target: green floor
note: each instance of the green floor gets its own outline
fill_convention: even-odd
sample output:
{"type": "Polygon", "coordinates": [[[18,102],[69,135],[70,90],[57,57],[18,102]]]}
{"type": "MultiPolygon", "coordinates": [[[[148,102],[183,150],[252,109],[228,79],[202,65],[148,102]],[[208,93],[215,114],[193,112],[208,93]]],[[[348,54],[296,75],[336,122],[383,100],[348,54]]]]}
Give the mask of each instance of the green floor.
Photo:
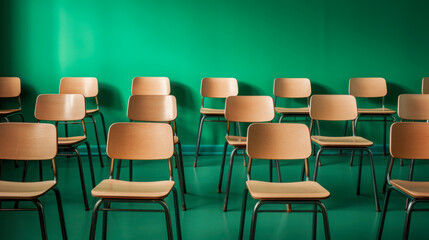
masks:
{"type": "MultiPolygon", "coordinates": [[[[230,199],[228,212],[222,212],[224,194],[216,191],[219,175],[220,156],[200,156],[198,168],[192,168],[193,156],[185,156],[185,170],[188,193],[186,197],[188,210],[181,213],[182,233],[183,239],[237,239],[239,226],[242,195],[246,174],[241,157],[236,157],[234,166],[230,199]]],[[[349,157],[325,156],[318,177],[319,183],[331,192],[331,197],[323,202],[327,208],[332,239],[375,239],[379,215],[375,210],[368,160],[364,160],[361,195],[356,195],[357,166],[349,167],[349,157]]],[[[72,158],[58,157],[59,188],[62,194],[67,230],[69,239],[87,239],[89,235],[90,223],[92,212],[84,210],[77,165],[77,161],[72,158]]],[[[162,213],[122,212],[109,213],[107,239],[167,239],[165,219],[162,213]]],[[[311,213],[261,213],[258,218],[256,239],[311,239],[311,213]]],[[[37,212],[0,212],[0,239],[41,239],[37,212]]],[[[405,215],[403,196],[393,192],[387,217],[383,239],[401,239],[405,215]]],[[[168,169],[165,160],[157,162],[140,162],[135,164],[134,180],[168,179],[168,169]]],[[[54,193],[49,193],[40,199],[45,207],[48,235],[49,239],[61,239],[61,235],[54,193]]],[[[421,239],[427,236],[428,231],[425,226],[428,219],[427,212],[415,212],[411,224],[410,239],[421,239]]],[[[283,181],[293,181],[300,178],[301,161],[282,162],[283,181]]],[[[19,180],[23,164],[18,168],[13,168],[13,162],[5,161],[2,168],[3,179],[19,180]]],[[[385,168],[388,157],[375,156],[375,164],[379,193],[383,182],[385,168]]],[[[267,166],[265,161],[256,161],[252,178],[257,179],[267,179],[267,166]]],[[[429,170],[429,165],[423,161],[416,163],[415,180],[425,180],[425,172],[429,170]]],[[[249,235],[251,211],[256,201],[249,197],[244,234],[245,240],[249,235]]],[[[100,168],[98,159],[94,158],[97,182],[108,177],[109,167],[100,168]]],[[[403,168],[396,164],[394,170],[394,177],[406,179],[409,171],[408,160],[403,168]]],[[[31,163],[28,180],[34,180],[38,178],[37,164],[31,163]]],[[[88,195],[91,188],[87,161],[84,157],[84,163],[88,195]]],[[[318,239],[324,239],[322,219],[319,215],[318,226],[318,239]]],[[[45,179],[50,178],[51,169],[47,160],[44,164],[45,179]]],[[[128,179],[128,163],[123,165],[122,179],[128,179]]],[[[98,222],[97,239],[101,239],[101,217],[98,222]]],[[[172,195],[166,200],[171,210],[173,207],[172,195]]],[[[90,206],[94,206],[96,199],[90,197],[90,206]]],[[[131,204],[123,207],[138,207],[142,204],[131,204]]],[[[383,204],[384,195],[379,194],[380,204],[383,204]]],[[[310,160],[312,173],[314,162],[314,156],[310,160]]],[[[11,207],[11,203],[3,203],[2,207],[11,207]]],[[[21,206],[34,207],[27,203],[22,203],[21,206]]],[[[300,206],[294,206],[294,210],[304,208],[300,206]]],[[[282,204],[278,208],[285,208],[282,204]]]]}

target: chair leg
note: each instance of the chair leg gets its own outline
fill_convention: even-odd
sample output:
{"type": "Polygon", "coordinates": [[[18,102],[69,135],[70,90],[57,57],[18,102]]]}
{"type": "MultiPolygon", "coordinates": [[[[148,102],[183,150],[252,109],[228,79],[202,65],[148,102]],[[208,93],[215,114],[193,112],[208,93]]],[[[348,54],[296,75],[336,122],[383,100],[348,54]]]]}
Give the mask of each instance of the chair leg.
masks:
{"type": "Polygon", "coordinates": [[[94,130],[96,139],[97,145],[99,156],[100,163],[101,167],[104,167],[104,164],[103,160],[102,155],[100,144],[98,133],[98,131],[96,121],[93,115],[87,115],[87,117],[91,118],[92,122],[94,126],[94,130]]]}
{"type": "Polygon", "coordinates": [[[403,240],[407,240],[409,236],[409,231],[410,227],[411,217],[413,210],[413,208],[416,203],[416,202],[414,199],[410,201],[408,205],[405,221],[403,236],[403,240]]]}
{"type": "Polygon", "coordinates": [[[199,127],[198,125],[197,141],[195,153],[195,156],[194,167],[197,167],[197,162],[199,151],[199,150],[201,139],[202,132],[203,126],[204,121],[206,117],[206,115],[202,114],[200,116],[199,127]]]}
{"type": "Polygon", "coordinates": [[[312,232],[312,239],[315,240],[316,240],[317,234],[317,212],[318,214],[317,209],[317,204],[315,204],[314,207],[313,215],[312,232]]]}
{"type": "Polygon", "coordinates": [[[173,190],[174,205],[175,211],[176,225],[177,239],[180,240],[182,239],[181,229],[180,216],[179,211],[178,200],[177,191],[175,187],[173,187],[172,192],[173,190]]]}
{"type": "MultiPolygon", "coordinates": [[[[103,211],[103,215],[102,228],[102,240],[106,240],[107,234],[107,227],[108,215],[108,211],[103,211]]],[[[110,203],[104,203],[104,208],[108,208],[110,207],[110,203]]]]}
{"type": "Polygon", "coordinates": [[[368,154],[370,159],[371,171],[372,177],[373,179],[374,195],[376,207],[376,211],[379,212],[380,212],[380,208],[378,198],[378,194],[376,181],[375,170],[373,158],[371,151],[369,149],[365,149],[365,152],[366,150],[368,154]]]}
{"type": "Polygon", "coordinates": [[[262,205],[263,204],[260,200],[255,206],[252,214],[251,227],[250,231],[250,235],[249,239],[252,240],[254,240],[256,231],[256,227],[257,215],[259,209],[262,205]]]}
{"type": "Polygon", "coordinates": [[[273,169],[272,171],[273,165],[273,160],[269,160],[269,181],[272,182],[273,180],[273,169]]]}
{"type": "Polygon", "coordinates": [[[356,195],[360,195],[361,178],[362,168],[362,164],[363,152],[364,151],[360,150],[359,166],[358,173],[357,189],[356,195]]]}
{"type": "Polygon", "coordinates": [[[377,231],[377,235],[376,239],[379,240],[381,240],[382,234],[383,231],[385,218],[388,207],[389,200],[392,189],[391,187],[388,187],[386,191],[384,203],[382,212],[381,212],[378,229],[377,231]]]}
{"type": "Polygon", "coordinates": [[[133,160],[129,160],[129,181],[133,181],[133,160]]]}
{"type": "Polygon", "coordinates": [[[56,188],[51,189],[54,191],[56,198],[59,215],[61,228],[62,232],[63,240],[67,240],[68,239],[67,236],[66,227],[63,210],[61,196],[59,190],[56,188]]]}
{"type": "MultiPolygon", "coordinates": [[[[348,123],[350,121],[345,121],[344,134],[343,136],[346,136],[347,135],[348,123]]],[[[340,156],[342,156],[342,151],[344,150],[340,149],[340,156]]],[[[351,161],[353,161],[352,158],[351,161]]]]}
{"type": "Polygon", "coordinates": [[[95,205],[93,211],[91,223],[90,234],[89,240],[94,240],[95,238],[96,228],[98,213],[100,207],[103,202],[103,199],[100,199],[95,205]]]}
{"type": "Polygon", "coordinates": [[[228,144],[229,143],[225,142],[223,152],[221,165],[220,174],[219,182],[217,192],[219,193],[221,192],[223,176],[224,172],[224,167],[225,163],[226,153],[228,145],[228,144]]]}
{"type": "Polygon", "coordinates": [[[178,170],[177,168],[179,179],[180,191],[182,203],[182,210],[185,211],[186,211],[186,205],[184,195],[185,191],[183,190],[185,189],[184,184],[184,178],[182,170],[181,172],[182,168],[180,158],[177,156],[179,155],[176,150],[175,153],[175,159],[178,165],[178,170]]]}
{"type": "Polygon", "coordinates": [[[314,167],[313,181],[316,181],[317,179],[318,167],[320,166],[319,164],[320,160],[320,156],[324,149],[322,146],[320,149],[319,147],[319,150],[316,155],[315,168],[314,167]]]}
{"type": "Polygon", "coordinates": [[[382,188],[382,193],[385,193],[387,185],[387,176],[389,169],[390,162],[392,161],[392,157],[390,157],[387,165],[385,173],[384,180],[382,188]]]}
{"type": "Polygon", "coordinates": [[[278,180],[280,182],[282,182],[281,174],[280,163],[279,165],[279,160],[275,160],[277,170],[278,180]]]}
{"type": "Polygon", "coordinates": [[[122,160],[118,160],[117,163],[117,174],[116,179],[119,179],[120,177],[120,172],[121,168],[122,160]]]}
{"type": "Polygon", "coordinates": [[[166,203],[162,200],[159,200],[158,202],[164,209],[166,220],[167,230],[168,236],[168,240],[172,240],[173,238],[173,236],[171,222],[170,212],[168,207],[166,203]]]}
{"type": "MultiPolygon", "coordinates": [[[[413,177],[414,166],[415,164],[415,159],[412,159],[410,165],[410,169],[408,181],[412,181],[413,177]]],[[[406,199],[405,210],[407,210],[407,207],[409,203],[409,198],[406,199]]]]}
{"type": "Polygon", "coordinates": [[[230,161],[230,163],[228,172],[228,176],[226,188],[225,197],[224,203],[223,212],[226,212],[227,211],[227,207],[228,203],[229,195],[230,188],[232,175],[233,163],[234,157],[238,149],[239,148],[234,148],[231,154],[230,161]]]}
{"type": "Polygon", "coordinates": [[[42,239],[45,240],[47,239],[47,235],[46,228],[44,212],[43,207],[41,203],[38,199],[35,199],[31,201],[36,205],[39,215],[40,227],[41,227],[42,239]]]}
{"type": "Polygon", "coordinates": [[[284,115],[282,114],[279,119],[279,123],[282,123],[282,121],[284,117],[284,115]]]}
{"type": "Polygon", "coordinates": [[[94,171],[92,159],[90,150],[90,146],[88,142],[86,140],[85,143],[88,153],[88,158],[90,169],[91,178],[92,184],[93,189],[96,185],[95,182],[94,171]]]}
{"type": "Polygon", "coordinates": [[[241,217],[240,220],[239,235],[238,239],[241,240],[243,239],[244,225],[245,221],[246,209],[247,201],[248,191],[247,187],[246,187],[243,192],[242,203],[241,217]]]}
{"type": "Polygon", "coordinates": [[[323,219],[324,225],[325,236],[325,240],[329,240],[331,239],[330,232],[328,217],[326,208],[323,203],[319,202],[317,202],[317,204],[321,210],[322,212],[323,219]]]}
{"type": "Polygon", "coordinates": [[[183,188],[183,192],[186,193],[187,193],[185,181],[185,177],[184,170],[183,160],[182,149],[180,141],[178,143],[178,149],[180,165],[180,170],[182,173],[183,188]]]}
{"type": "Polygon", "coordinates": [[[75,147],[74,150],[77,155],[79,169],[81,182],[82,192],[84,200],[85,210],[89,210],[88,202],[87,197],[85,183],[84,179],[84,175],[82,165],[81,158],[79,153],[77,149],[75,147]]]}
{"type": "Polygon", "coordinates": [[[39,161],[39,180],[42,181],[43,181],[43,174],[42,161],[39,160],[38,163],[39,161]]]}
{"type": "Polygon", "coordinates": [[[387,129],[387,119],[388,118],[384,117],[384,123],[383,121],[384,125],[383,138],[383,156],[386,156],[387,154],[386,148],[387,144],[387,135],[386,137],[387,132],[386,127],[387,129]]]}
{"type": "MultiPolygon", "coordinates": [[[[27,172],[28,166],[28,162],[30,161],[27,161],[29,160],[25,161],[24,166],[22,180],[22,182],[25,182],[27,172]]],[[[19,201],[15,201],[14,207],[15,209],[19,208],[19,201]]]]}

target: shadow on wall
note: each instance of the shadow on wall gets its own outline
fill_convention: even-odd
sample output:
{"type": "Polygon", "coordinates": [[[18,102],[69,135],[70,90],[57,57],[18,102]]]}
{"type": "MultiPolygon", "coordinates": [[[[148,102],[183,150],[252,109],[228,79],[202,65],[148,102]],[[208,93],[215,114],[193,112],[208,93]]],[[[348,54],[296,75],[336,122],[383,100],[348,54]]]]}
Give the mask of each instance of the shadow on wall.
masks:
{"type": "Polygon", "coordinates": [[[25,121],[28,122],[35,122],[36,120],[34,116],[34,113],[35,105],[38,94],[33,85],[29,84],[26,83],[32,81],[25,81],[21,78],[21,92],[22,106],[22,111],[25,117],[25,121]]]}
{"type": "Polygon", "coordinates": [[[0,39],[0,51],[1,55],[0,62],[0,76],[12,76],[13,71],[12,70],[12,37],[13,33],[12,22],[12,0],[6,0],[0,2],[0,33],[3,35],[0,39]]]}
{"type": "Polygon", "coordinates": [[[238,82],[239,94],[240,95],[267,95],[271,96],[272,94],[273,93],[268,93],[262,89],[254,86],[255,85],[251,85],[244,82],[238,82]]]}
{"type": "Polygon", "coordinates": [[[311,81],[312,95],[327,94],[332,94],[332,92],[327,88],[325,88],[327,87],[318,83],[312,82],[311,81]]]}
{"type": "MultiPolygon", "coordinates": [[[[126,113],[126,109],[127,103],[125,105],[118,91],[114,86],[103,83],[99,83],[99,103],[102,109],[104,108],[109,110],[107,111],[122,112],[126,113]]],[[[106,119],[106,123],[110,121],[109,116],[105,113],[106,119]]]]}
{"type": "MultiPolygon", "coordinates": [[[[385,98],[385,105],[392,108],[396,110],[397,109],[398,97],[400,94],[409,93],[414,93],[408,89],[407,89],[402,86],[395,83],[389,82],[387,82],[387,89],[388,93],[386,97],[385,98]]],[[[420,91],[418,92],[414,92],[415,94],[419,94],[422,92],[420,91]]]]}

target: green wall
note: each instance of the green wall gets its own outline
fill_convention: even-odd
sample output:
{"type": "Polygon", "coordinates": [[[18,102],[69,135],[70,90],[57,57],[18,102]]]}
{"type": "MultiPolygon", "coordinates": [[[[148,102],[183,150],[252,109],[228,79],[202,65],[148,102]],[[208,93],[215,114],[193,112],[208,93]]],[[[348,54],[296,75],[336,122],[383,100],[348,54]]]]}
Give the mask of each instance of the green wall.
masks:
{"type": "MultiPolygon", "coordinates": [[[[176,95],[179,106],[178,124],[180,137],[185,145],[195,144],[201,97],[199,93],[200,82],[203,77],[235,77],[239,80],[240,95],[259,94],[272,95],[273,79],[277,77],[307,77],[311,79],[314,93],[347,93],[349,77],[372,76],[385,77],[388,83],[387,105],[395,108],[397,95],[401,93],[420,93],[421,78],[429,75],[429,24],[426,18],[429,2],[425,1],[324,0],[278,1],[229,0],[217,1],[185,0],[121,1],[105,0],[101,1],[61,0],[3,0],[0,4],[0,76],[18,76],[22,78],[24,112],[28,120],[35,121],[32,115],[36,96],[42,93],[57,93],[60,78],[66,76],[96,76],[100,83],[100,103],[109,123],[126,120],[126,106],[130,91],[132,78],[136,76],[168,76],[172,85],[172,94],[176,95]]],[[[216,134],[205,134],[202,144],[222,144],[225,126],[212,124],[205,127],[206,131],[217,126],[216,134]]],[[[371,134],[383,125],[362,127],[361,133],[379,143],[381,137],[371,134]]]]}

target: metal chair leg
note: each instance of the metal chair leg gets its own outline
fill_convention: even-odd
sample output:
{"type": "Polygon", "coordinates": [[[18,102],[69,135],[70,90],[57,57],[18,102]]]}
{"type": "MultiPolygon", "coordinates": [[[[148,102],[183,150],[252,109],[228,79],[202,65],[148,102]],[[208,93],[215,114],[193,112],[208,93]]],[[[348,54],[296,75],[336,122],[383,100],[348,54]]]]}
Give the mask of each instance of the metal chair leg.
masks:
{"type": "Polygon", "coordinates": [[[117,174],[116,179],[119,179],[120,177],[120,172],[121,168],[122,160],[118,160],[117,163],[117,174]]]}
{"type": "Polygon", "coordinates": [[[186,205],[184,196],[185,190],[184,190],[185,188],[184,183],[185,185],[184,178],[182,170],[182,164],[179,157],[177,156],[179,155],[176,150],[175,152],[175,158],[178,165],[178,169],[177,169],[179,177],[180,192],[181,196],[182,204],[182,210],[185,211],[186,211],[186,205]]]}
{"type": "MultiPolygon", "coordinates": [[[[22,180],[22,182],[25,182],[27,172],[28,166],[28,161],[29,160],[25,161],[24,166],[22,180]]],[[[15,209],[19,208],[19,201],[15,201],[14,207],[15,209]]]]}
{"type": "Polygon", "coordinates": [[[38,163],[39,161],[39,180],[42,181],[43,181],[43,174],[42,161],[39,160],[38,163]]]}
{"type": "Polygon", "coordinates": [[[324,149],[322,146],[321,149],[320,147],[316,155],[315,165],[313,177],[313,181],[316,181],[317,178],[318,168],[320,165],[319,166],[320,160],[320,156],[324,149]]]}
{"type": "Polygon", "coordinates": [[[239,148],[234,148],[231,154],[230,160],[230,164],[228,172],[228,176],[226,188],[224,204],[223,211],[226,212],[227,210],[227,208],[229,196],[230,187],[232,175],[233,163],[234,157],[238,149],[239,148]]]}
{"type": "Polygon", "coordinates": [[[133,181],[133,160],[129,160],[129,181],[133,181]]]}
{"type": "Polygon", "coordinates": [[[166,203],[162,200],[158,200],[160,201],[157,201],[164,209],[166,219],[167,231],[168,235],[168,239],[171,240],[173,239],[173,236],[171,222],[170,212],[168,207],[166,203]]]}
{"type": "Polygon", "coordinates": [[[357,186],[357,190],[356,194],[359,195],[360,195],[361,178],[362,168],[362,164],[363,152],[361,149],[360,154],[359,162],[358,177],[357,186]]]}
{"type": "Polygon", "coordinates": [[[84,175],[82,165],[81,158],[79,153],[77,149],[75,147],[74,150],[77,156],[79,169],[80,176],[81,182],[82,192],[84,200],[85,210],[89,210],[88,202],[87,197],[85,183],[84,179],[84,175]]]}
{"type": "Polygon", "coordinates": [[[217,192],[219,193],[221,192],[223,176],[224,172],[224,168],[226,155],[227,148],[229,143],[225,142],[223,152],[221,166],[220,171],[220,175],[218,187],[217,192]]]}
{"type": "Polygon", "coordinates": [[[88,160],[90,168],[90,172],[92,184],[93,189],[96,185],[95,183],[94,170],[91,154],[90,150],[90,146],[88,142],[86,140],[85,143],[88,153],[88,160]]]}
{"type": "Polygon", "coordinates": [[[104,167],[104,163],[103,161],[101,149],[99,137],[98,135],[98,131],[96,121],[93,115],[87,115],[86,117],[92,118],[91,119],[94,126],[94,130],[96,139],[97,147],[98,150],[100,163],[101,167],[104,167]]]}
{"type": "Polygon", "coordinates": [[[379,212],[380,212],[380,208],[378,198],[378,194],[376,181],[375,170],[373,158],[371,151],[369,149],[365,149],[365,152],[366,150],[368,154],[370,159],[371,171],[372,177],[373,179],[374,195],[376,207],[376,211],[379,212]]]}
{"type": "Polygon", "coordinates": [[[41,203],[38,199],[33,199],[32,202],[36,205],[39,215],[40,226],[41,226],[42,239],[45,240],[47,239],[47,234],[45,220],[44,212],[43,207],[41,203]]]}
{"type": "Polygon", "coordinates": [[[408,205],[405,221],[403,236],[403,240],[407,240],[409,236],[409,231],[410,227],[411,217],[413,210],[413,208],[416,203],[416,202],[414,199],[410,201],[408,205]]]}
{"type": "Polygon", "coordinates": [[[388,207],[389,200],[392,189],[391,187],[388,187],[386,191],[385,198],[384,202],[383,209],[380,216],[379,225],[378,227],[376,239],[379,240],[381,240],[383,230],[384,226],[385,218],[388,207]]]}
{"type": "Polygon", "coordinates": [[[273,160],[269,160],[269,181],[272,182],[273,180],[273,169],[272,171],[273,165],[273,160]]]}
{"type": "Polygon", "coordinates": [[[259,209],[262,205],[263,204],[262,201],[259,201],[255,206],[252,214],[251,227],[250,232],[250,236],[249,238],[250,240],[254,240],[256,231],[256,227],[257,215],[259,209]]]}
{"type": "MultiPolygon", "coordinates": [[[[411,159],[410,168],[409,176],[408,181],[412,181],[413,177],[414,166],[415,164],[415,159],[411,159]]],[[[409,198],[406,199],[405,210],[407,210],[407,207],[409,203],[409,198]]]]}
{"type": "Polygon", "coordinates": [[[317,206],[315,203],[314,208],[313,215],[312,232],[312,239],[315,240],[316,240],[317,234],[317,206]]]}
{"type": "Polygon", "coordinates": [[[325,239],[325,240],[329,240],[331,239],[330,232],[328,217],[326,208],[323,203],[322,203],[318,201],[317,204],[319,207],[321,209],[324,223],[325,239]]]}
{"type": "Polygon", "coordinates": [[[181,229],[180,218],[178,203],[178,200],[177,191],[175,187],[173,187],[172,192],[173,190],[174,205],[175,211],[176,225],[177,239],[180,240],[182,239],[181,229]]]}
{"type": "Polygon", "coordinates": [[[247,201],[248,191],[247,187],[246,187],[243,192],[242,203],[241,217],[240,220],[239,235],[238,239],[241,240],[243,239],[244,225],[245,221],[246,209],[247,201]]]}
{"type": "Polygon", "coordinates": [[[103,202],[103,199],[100,199],[95,205],[93,211],[91,223],[90,234],[89,240],[94,240],[95,238],[96,228],[98,213],[100,207],[103,202]]]}
{"type": "Polygon", "coordinates": [[[63,210],[61,196],[59,190],[56,188],[51,189],[54,191],[56,198],[59,215],[61,228],[62,232],[63,240],[67,240],[68,239],[67,236],[66,227],[63,210]]]}
{"type": "Polygon", "coordinates": [[[199,127],[198,125],[197,141],[195,153],[195,156],[194,167],[197,167],[197,162],[199,151],[201,139],[203,124],[206,117],[206,115],[202,114],[200,116],[199,127]]]}
{"type": "Polygon", "coordinates": [[[183,188],[183,192],[186,193],[187,193],[185,181],[184,167],[183,162],[182,147],[180,141],[176,144],[178,145],[178,149],[180,165],[180,170],[182,174],[183,188]]]}
{"type": "Polygon", "coordinates": [[[281,174],[280,163],[279,165],[279,160],[275,160],[276,164],[278,179],[279,182],[282,182],[281,174]]]}
{"type": "MultiPolygon", "coordinates": [[[[108,215],[108,211],[103,211],[103,215],[102,228],[102,240],[106,240],[107,234],[107,225],[108,215]]],[[[110,207],[110,203],[104,203],[104,208],[108,208],[110,207]]]]}

